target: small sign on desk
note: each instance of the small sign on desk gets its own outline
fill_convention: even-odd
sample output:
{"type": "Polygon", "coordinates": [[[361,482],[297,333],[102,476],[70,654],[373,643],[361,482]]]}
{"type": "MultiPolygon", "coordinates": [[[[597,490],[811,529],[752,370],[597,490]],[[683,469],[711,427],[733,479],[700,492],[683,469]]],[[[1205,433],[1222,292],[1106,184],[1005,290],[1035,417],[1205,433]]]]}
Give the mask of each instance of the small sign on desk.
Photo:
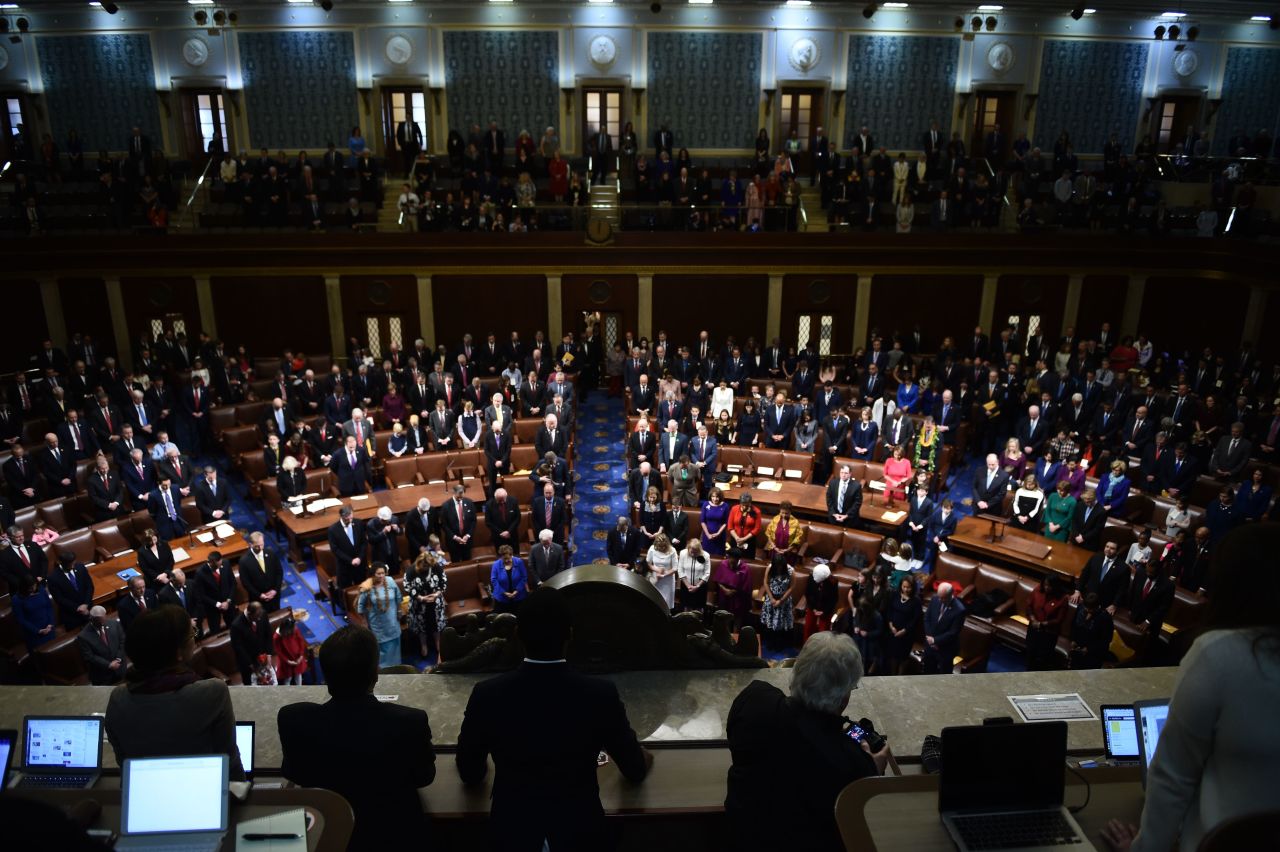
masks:
{"type": "Polygon", "coordinates": [[[1077,692],[1068,694],[1051,694],[1007,696],[1025,722],[1058,721],[1076,721],[1093,720],[1097,718],[1087,704],[1077,692]]]}

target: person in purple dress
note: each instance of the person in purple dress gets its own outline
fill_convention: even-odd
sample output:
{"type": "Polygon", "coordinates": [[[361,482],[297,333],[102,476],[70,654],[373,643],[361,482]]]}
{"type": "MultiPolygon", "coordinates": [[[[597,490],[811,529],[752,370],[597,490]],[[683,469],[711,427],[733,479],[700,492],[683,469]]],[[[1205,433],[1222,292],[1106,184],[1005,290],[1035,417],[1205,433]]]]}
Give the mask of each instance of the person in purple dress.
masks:
{"type": "Polygon", "coordinates": [[[746,563],[742,560],[741,553],[737,548],[731,548],[727,558],[721,561],[717,567],[712,579],[716,586],[717,608],[730,612],[734,618],[734,630],[740,630],[751,610],[752,603],[751,594],[752,593],[750,572],[746,563]]]}
{"type": "Polygon", "coordinates": [[[712,486],[708,500],[702,504],[700,518],[702,547],[708,554],[719,557],[725,555],[727,534],[726,529],[730,507],[724,501],[720,490],[712,486]]]}
{"type": "Polygon", "coordinates": [[[396,385],[392,382],[388,387],[387,393],[383,397],[381,403],[383,421],[385,426],[389,426],[395,423],[402,423],[407,419],[407,414],[404,399],[400,394],[396,385]]]}
{"type": "Polygon", "coordinates": [[[1086,472],[1080,464],[1079,456],[1072,456],[1067,461],[1066,465],[1061,468],[1058,475],[1058,482],[1064,481],[1068,483],[1069,495],[1078,500],[1083,492],[1086,484],[1086,472]]]}

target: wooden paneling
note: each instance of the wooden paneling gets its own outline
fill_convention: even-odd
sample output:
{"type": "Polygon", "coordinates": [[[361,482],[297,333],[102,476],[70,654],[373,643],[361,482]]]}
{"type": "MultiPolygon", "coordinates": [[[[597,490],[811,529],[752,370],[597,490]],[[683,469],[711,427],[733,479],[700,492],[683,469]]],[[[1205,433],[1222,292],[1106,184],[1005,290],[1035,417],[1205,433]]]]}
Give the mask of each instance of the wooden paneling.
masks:
{"type": "MultiPolygon", "coordinates": [[[[1121,326],[1128,286],[1128,275],[1088,275],[1084,277],[1080,303],[1075,327],[1077,337],[1096,337],[1103,322],[1109,322],[1113,331],[1118,331],[1121,326]]],[[[1145,295],[1146,300],[1153,297],[1149,289],[1145,295]]]]}
{"type": "Polygon", "coordinates": [[[152,338],[150,331],[150,321],[154,318],[162,318],[168,314],[182,314],[189,339],[196,340],[201,329],[198,302],[194,279],[190,277],[121,277],[121,288],[131,346],[136,352],[144,335],[149,342],[152,338]]]}
{"type": "Polygon", "coordinates": [[[323,278],[318,276],[262,277],[227,277],[213,277],[211,284],[215,314],[220,337],[231,351],[243,343],[252,356],[276,355],[286,348],[311,354],[327,353],[330,349],[327,306],[323,278]]]}
{"type": "Polygon", "coordinates": [[[77,334],[90,334],[104,350],[117,350],[117,342],[113,330],[105,284],[102,278],[66,278],[58,280],[59,293],[67,326],[68,342],[77,334]]]}
{"type": "Polygon", "coordinates": [[[710,331],[714,342],[721,343],[728,334],[741,343],[751,336],[762,342],[765,334],[768,279],[766,275],[704,275],[655,275],[653,279],[653,330],[665,329],[670,340],[677,344],[693,344],[702,328],[710,331]]]}
{"type": "Polygon", "coordinates": [[[1199,349],[1206,345],[1222,351],[1233,352],[1239,348],[1249,301],[1249,287],[1233,281],[1209,281],[1187,277],[1148,278],[1145,289],[1139,328],[1149,335],[1159,349],[1199,349]]]}
{"type": "Polygon", "coordinates": [[[28,367],[30,355],[40,352],[43,341],[50,335],[39,284],[36,280],[13,280],[4,282],[2,287],[4,311],[8,321],[4,323],[4,338],[3,355],[0,359],[0,371],[7,372],[28,367]]]}
{"type": "MultiPolygon", "coordinates": [[[[970,334],[978,321],[983,283],[982,276],[877,275],[873,278],[868,331],[878,329],[881,336],[887,339],[896,331],[909,333],[917,323],[921,327],[924,352],[936,352],[945,336],[961,337],[970,334]]],[[[857,347],[865,346],[866,341],[855,341],[857,347]]]]}
{"type": "Polygon", "coordinates": [[[857,275],[791,274],[784,276],[781,311],[781,337],[784,345],[790,345],[797,340],[799,316],[807,314],[831,315],[833,319],[832,353],[848,353],[853,351],[857,275]]]}
{"type": "MultiPolygon", "coordinates": [[[[411,349],[415,338],[421,336],[419,325],[419,306],[416,277],[409,275],[342,275],[341,280],[341,291],[344,325],[347,338],[356,337],[364,347],[368,345],[367,318],[372,315],[393,316],[400,318],[402,333],[402,349],[411,349]]],[[[386,353],[389,341],[382,340],[380,352],[386,353]]]]}
{"type": "Polygon", "coordinates": [[[434,332],[436,345],[443,343],[452,349],[458,345],[464,333],[470,332],[476,341],[484,341],[491,330],[501,339],[509,339],[510,331],[519,331],[522,340],[532,341],[536,330],[546,330],[547,310],[546,280],[544,275],[479,275],[473,276],[435,275],[432,282],[435,325],[434,332]]]}
{"type": "Polygon", "coordinates": [[[566,332],[572,331],[580,337],[584,327],[583,311],[599,311],[603,313],[615,313],[619,315],[619,332],[636,331],[638,324],[637,306],[638,290],[637,276],[630,274],[603,274],[595,275],[567,274],[562,276],[561,285],[562,315],[562,329],[566,332]],[[604,287],[593,289],[593,284],[601,280],[608,285],[607,294],[604,287]],[[593,297],[606,297],[601,301],[596,301],[593,297]]]}
{"type": "Polygon", "coordinates": [[[1005,326],[1011,316],[1018,316],[1021,320],[1019,335],[1024,345],[1028,334],[1028,318],[1033,315],[1040,316],[1040,328],[1050,341],[1056,341],[1059,337],[1067,292],[1068,276],[1058,276],[1004,275],[999,278],[995,306],[995,320],[990,333],[994,339],[1005,326]]]}

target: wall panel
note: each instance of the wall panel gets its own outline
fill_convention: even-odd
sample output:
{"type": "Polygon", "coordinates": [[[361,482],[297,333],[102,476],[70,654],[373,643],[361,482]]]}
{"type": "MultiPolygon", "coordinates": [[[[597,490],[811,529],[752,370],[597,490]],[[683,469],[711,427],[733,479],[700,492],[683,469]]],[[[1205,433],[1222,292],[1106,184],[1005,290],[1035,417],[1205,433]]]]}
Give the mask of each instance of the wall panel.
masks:
{"type": "MultiPolygon", "coordinates": [[[[638,326],[638,283],[635,274],[564,275],[561,280],[562,328],[565,332],[572,331],[580,338],[584,327],[583,311],[599,311],[606,314],[615,313],[619,315],[619,340],[628,329],[634,333],[638,326]],[[602,280],[608,287],[595,286],[602,280]]],[[[602,344],[604,340],[602,326],[600,330],[602,344]]],[[[655,333],[659,326],[655,317],[655,333]]]]}
{"type": "Polygon", "coordinates": [[[1063,130],[1069,131],[1076,154],[1099,154],[1113,131],[1127,151],[1135,137],[1150,46],[1147,42],[1111,42],[1050,39],[1044,45],[1035,121],[1034,144],[1049,152],[1063,130]]]}
{"type": "Polygon", "coordinates": [[[1233,46],[1228,49],[1222,88],[1223,103],[1215,121],[1216,130],[1213,140],[1213,154],[1220,156],[1228,155],[1227,148],[1230,138],[1243,131],[1253,138],[1262,127],[1270,131],[1273,141],[1280,126],[1280,88],[1275,84],[1280,78],[1280,51],[1272,47],[1258,48],[1233,46]]]}
{"type": "MultiPolygon", "coordinates": [[[[1096,336],[1103,322],[1110,322],[1112,329],[1119,329],[1123,314],[1128,285],[1128,275],[1089,275],[1084,278],[1080,303],[1076,323],[1077,336],[1089,337],[1096,336]]],[[[1147,290],[1144,299],[1144,307],[1147,300],[1159,298],[1153,291],[1147,290]]]]}
{"type": "Polygon", "coordinates": [[[1233,281],[1205,281],[1195,277],[1150,277],[1146,284],[1139,328],[1149,335],[1159,350],[1190,348],[1197,352],[1205,345],[1220,351],[1235,352],[1240,346],[1250,296],[1249,287],[1233,281]]]}
{"type": "MultiPolygon", "coordinates": [[[[758,130],[757,121],[761,79],[762,37],[754,33],[696,32],[650,32],[648,36],[648,123],[651,137],[662,122],[668,122],[676,147],[730,149],[751,148],[758,130]]],[[[642,149],[652,152],[650,140],[640,140],[642,149]]]]}
{"type": "MultiPolygon", "coordinates": [[[[895,331],[910,332],[917,323],[921,329],[924,352],[936,352],[946,335],[959,339],[967,337],[978,322],[983,280],[980,276],[877,275],[873,278],[868,329],[878,329],[882,337],[890,337],[895,331]]],[[[864,346],[866,341],[855,341],[855,346],[864,346]]]]}
{"type": "Polygon", "coordinates": [[[5,324],[4,339],[4,355],[0,363],[0,370],[20,369],[26,366],[30,355],[40,351],[43,341],[50,335],[39,283],[34,280],[14,280],[3,282],[4,312],[11,320],[5,324]]]}
{"type": "Polygon", "coordinates": [[[958,39],[920,36],[850,36],[844,136],[838,142],[841,151],[847,152],[851,141],[862,125],[866,124],[876,144],[892,150],[902,148],[919,149],[922,135],[935,118],[944,129],[949,122],[952,111],[960,43],[958,39]]]}
{"type": "Polygon", "coordinates": [[[103,350],[113,350],[125,343],[115,339],[105,285],[101,278],[63,278],[58,281],[59,293],[67,326],[68,342],[78,333],[88,333],[99,343],[103,350]]]}
{"type": "MultiPolygon", "coordinates": [[[[153,150],[160,152],[162,145],[154,69],[149,37],[144,34],[121,34],[57,36],[41,34],[35,41],[52,134],[58,145],[63,146],[69,130],[77,129],[88,159],[98,149],[125,151],[132,126],[137,125],[150,137],[153,150]]],[[[30,145],[38,151],[39,139],[33,136],[30,145]]]]}
{"type": "Polygon", "coordinates": [[[284,349],[301,350],[309,355],[326,353],[331,349],[324,281],[320,276],[220,277],[211,280],[214,307],[219,333],[229,349],[246,344],[252,357],[277,355],[284,349]]]}
{"type": "Polygon", "coordinates": [[[198,301],[194,280],[190,277],[121,277],[121,288],[131,346],[135,353],[145,333],[147,340],[152,340],[150,321],[174,313],[182,315],[189,338],[195,340],[201,328],[198,301]]]}
{"type": "Polygon", "coordinates": [[[666,329],[669,339],[678,344],[692,345],[697,339],[699,331],[705,329],[710,332],[713,342],[721,342],[730,334],[741,343],[751,336],[763,341],[765,332],[768,279],[765,275],[707,276],[687,275],[654,275],[653,280],[653,329],[666,329]]]}
{"type": "Polygon", "coordinates": [[[522,340],[532,341],[536,330],[546,331],[547,305],[545,276],[540,275],[467,276],[461,275],[434,275],[432,289],[435,321],[434,341],[453,349],[460,343],[464,333],[470,332],[475,340],[484,341],[491,330],[502,340],[509,339],[510,331],[519,331],[522,340]]]}
{"type": "MultiPolygon", "coordinates": [[[[831,352],[836,353],[848,353],[853,351],[853,340],[857,278],[853,275],[842,275],[789,274],[783,280],[781,315],[781,338],[785,345],[791,345],[797,341],[799,316],[808,314],[831,315],[833,319],[833,336],[831,352]]],[[[816,334],[811,333],[811,340],[816,340],[816,334]]]]}
{"type": "MultiPolygon", "coordinates": [[[[351,126],[358,124],[354,37],[350,31],[289,31],[285,32],[240,32],[237,36],[241,57],[251,149],[267,147],[272,151],[283,148],[309,148],[322,151],[330,140],[345,149],[351,126]]],[[[361,130],[371,146],[378,135],[366,127],[361,130]]]]}
{"type": "MultiPolygon", "coordinates": [[[[398,317],[401,324],[401,349],[410,349],[414,340],[422,334],[419,328],[419,308],[416,277],[409,275],[345,275],[340,278],[344,326],[347,338],[356,337],[364,347],[369,345],[368,318],[372,316],[398,317]]],[[[386,354],[390,340],[380,339],[379,353],[386,354]]]]}
{"type": "Polygon", "coordinates": [[[475,123],[485,128],[492,119],[505,133],[508,163],[513,159],[512,150],[520,130],[529,130],[536,142],[546,126],[559,126],[559,39],[555,31],[450,30],[443,32],[445,81],[450,129],[457,130],[466,137],[470,126],[475,123]]]}

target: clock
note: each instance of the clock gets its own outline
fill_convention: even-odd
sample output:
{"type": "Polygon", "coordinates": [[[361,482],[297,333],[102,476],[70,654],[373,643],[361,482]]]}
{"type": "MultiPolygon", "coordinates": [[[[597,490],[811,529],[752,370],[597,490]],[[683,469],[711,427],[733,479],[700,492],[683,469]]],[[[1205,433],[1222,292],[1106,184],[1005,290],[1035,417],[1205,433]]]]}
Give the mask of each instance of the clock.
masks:
{"type": "Polygon", "coordinates": [[[405,36],[397,34],[387,39],[384,49],[384,53],[388,61],[396,65],[406,65],[413,56],[413,43],[405,36]]]}
{"type": "Polygon", "coordinates": [[[209,45],[202,39],[193,37],[184,42],[182,49],[183,60],[189,65],[193,67],[199,67],[204,65],[208,61],[209,55],[209,45]]]}
{"type": "Polygon", "coordinates": [[[605,244],[612,241],[613,233],[612,225],[606,220],[602,218],[596,218],[589,221],[587,227],[587,242],[595,244],[605,244]]]}
{"type": "Polygon", "coordinates": [[[1016,57],[1013,47],[1007,42],[1001,41],[992,45],[987,52],[986,60],[989,67],[998,74],[1003,74],[1013,67],[1016,57]]]}
{"type": "Polygon", "coordinates": [[[615,61],[617,53],[617,45],[613,38],[607,35],[601,34],[592,38],[588,46],[588,52],[591,62],[600,67],[608,67],[615,61]]]}
{"type": "Polygon", "coordinates": [[[1179,77],[1187,78],[1193,75],[1198,68],[1199,62],[1198,54],[1193,50],[1189,48],[1185,48],[1174,53],[1172,61],[1172,65],[1175,72],[1179,77]]]}
{"type": "Polygon", "coordinates": [[[788,53],[788,61],[796,70],[805,73],[811,70],[818,64],[820,57],[820,49],[817,43],[813,39],[805,37],[797,39],[792,45],[788,53]]]}

